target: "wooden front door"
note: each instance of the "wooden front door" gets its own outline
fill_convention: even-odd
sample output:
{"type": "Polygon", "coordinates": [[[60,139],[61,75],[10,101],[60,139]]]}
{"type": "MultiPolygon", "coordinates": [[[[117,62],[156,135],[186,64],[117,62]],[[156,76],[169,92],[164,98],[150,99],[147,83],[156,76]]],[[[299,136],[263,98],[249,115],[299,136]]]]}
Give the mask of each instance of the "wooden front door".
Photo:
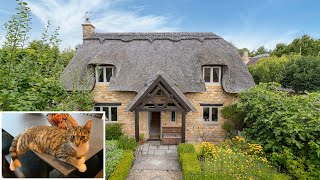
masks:
{"type": "Polygon", "coordinates": [[[149,118],[150,123],[149,132],[149,139],[160,139],[161,135],[161,112],[151,112],[150,115],[150,120],[149,118]]]}

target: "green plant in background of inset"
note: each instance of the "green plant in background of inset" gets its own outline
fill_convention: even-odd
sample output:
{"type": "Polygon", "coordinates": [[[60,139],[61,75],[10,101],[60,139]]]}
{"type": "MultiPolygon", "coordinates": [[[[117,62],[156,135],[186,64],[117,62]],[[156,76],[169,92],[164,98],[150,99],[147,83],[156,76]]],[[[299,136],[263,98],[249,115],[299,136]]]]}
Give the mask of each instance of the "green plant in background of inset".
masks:
{"type": "Polygon", "coordinates": [[[130,137],[126,136],[122,135],[124,136],[120,136],[118,144],[118,148],[120,148],[126,150],[130,150],[134,151],[137,146],[137,142],[136,142],[135,138],[130,137]]]}
{"type": "Polygon", "coordinates": [[[110,180],[125,180],[127,176],[128,175],[132,164],[133,158],[133,152],[130,150],[125,150],[123,154],[123,156],[120,160],[116,167],[112,173],[109,179],[110,180]]]}
{"type": "Polygon", "coordinates": [[[122,136],[123,135],[122,130],[120,124],[116,123],[109,123],[111,124],[106,124],[105,131],[106,140],[119,140],[120,136],[122,136]]]}

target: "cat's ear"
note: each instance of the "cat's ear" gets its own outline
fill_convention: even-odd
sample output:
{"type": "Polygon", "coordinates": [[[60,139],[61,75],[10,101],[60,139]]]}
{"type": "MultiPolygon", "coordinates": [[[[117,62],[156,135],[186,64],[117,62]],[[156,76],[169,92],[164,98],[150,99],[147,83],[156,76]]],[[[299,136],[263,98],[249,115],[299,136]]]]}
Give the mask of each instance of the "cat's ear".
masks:
{"type": "Polygon", "coordinates": [[[85,124],[83,128],[90,132],[92,124],[92,120],[89,119],[87,123],[85,124]]]}

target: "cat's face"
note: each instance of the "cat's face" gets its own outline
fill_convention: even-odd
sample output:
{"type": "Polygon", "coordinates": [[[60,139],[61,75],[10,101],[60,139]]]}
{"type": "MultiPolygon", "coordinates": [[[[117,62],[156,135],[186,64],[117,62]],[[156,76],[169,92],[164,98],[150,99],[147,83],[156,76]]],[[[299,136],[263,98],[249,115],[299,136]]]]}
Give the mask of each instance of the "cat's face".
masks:
{"type": "Polygon", "coordinates": [[[88,141],[90,137],[90,132],[92,124],[92,120],[88,120],[88,121],[84,126],[80,126],[72,127],[68,129],[67,140],[71,143],[78,147],[87,142],[89,142],[88,141]]]}

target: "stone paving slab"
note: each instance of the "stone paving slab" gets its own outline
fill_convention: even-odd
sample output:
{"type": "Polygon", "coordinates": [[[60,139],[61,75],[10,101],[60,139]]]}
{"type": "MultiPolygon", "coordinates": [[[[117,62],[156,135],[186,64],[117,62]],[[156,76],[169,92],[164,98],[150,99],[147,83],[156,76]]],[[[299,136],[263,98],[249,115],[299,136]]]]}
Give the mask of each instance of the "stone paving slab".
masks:
{"type": "Polygon", "coordinates": [[[152,170],[133,170],[133,168],[130,172],[129,177],[128,175],[127,180],[182,180],[182,175],[180,171],[166,171],[156,170],[158,171],[152,170]]]}
{"type": "Polygon", "coordinates": [[[146,170],[163,170],[180,171],[180,165],[177,159],[171,159],[159,157],[140,157],[140,158],[135,160],[134,165],[132,168],[133,169],[146,170]]]}
{"type": "Polygon", "coordinates": [[[178,180],[182,179],[181,169],[178,160],[177,150],[177,146],[173,145],[162,145],[155,143],[148,143],[141,145],[137,148],[139,153],[135,155],[134,163],[127,178],[129,180],[170,180],[178,180]]]}

